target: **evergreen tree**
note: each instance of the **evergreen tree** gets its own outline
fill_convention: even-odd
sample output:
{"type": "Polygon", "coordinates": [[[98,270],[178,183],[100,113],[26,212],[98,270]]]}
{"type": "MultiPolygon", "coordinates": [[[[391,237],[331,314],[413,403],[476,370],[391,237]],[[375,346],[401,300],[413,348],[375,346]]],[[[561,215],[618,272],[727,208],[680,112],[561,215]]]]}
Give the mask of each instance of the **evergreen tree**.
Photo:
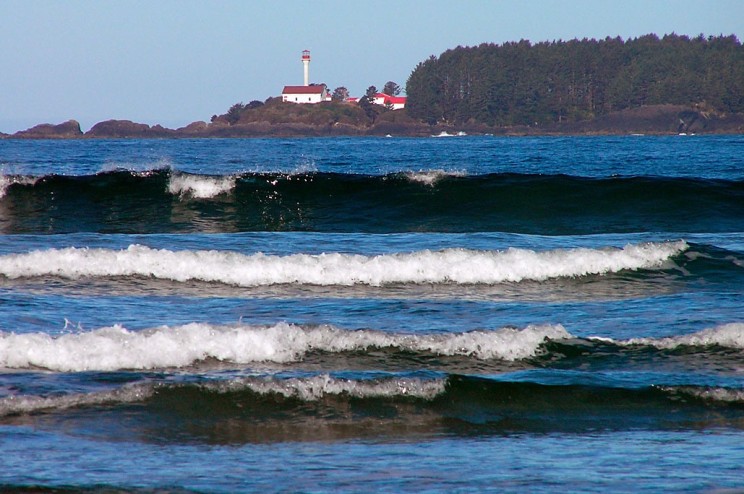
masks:
{"type": "Polygon", "coordinates": [[[377,94],[377,90],[375,86],[370,86],[367,90],[365,94],[359,101],[359,105],[364,111],[367,116],[373,123],[376,119],[380,112],[378,105],[374,104],[375,95],[377,94]]]}
{"type": "Polygon", "coordinates": [[[396,96],[400,94],[401,90],[400,86],[396,83],[392,81],[388,81],[384,86],[382,93],[391,96],[396,96]]]}
{"type": "Polygon", "coordinates": [[[335,88],[332,94],[332,100],[335,101],[344,101],[349,98],[349,92],[347,88],[343,86],[342,86],[335,88]]]}
{"type": "Polygon", "coordinates": [[[744,112],[744,49],[736,36],[698,37],[693,39],[673,34],[661,37],[651,34],[624,41],[620,38],[590,39],[546,42],[533,44],[525,40],[501,44],[483,44],[476,47],[457,47],[419,63],[410,75],[406,84],[408,115],[429,123],[462,123],[470,121],[494,125],[527,125],[569,122],[598,116],[613,111],[653,104],[701,105],[722,112],[744,112]]]}
{"type": "Polygon", "coordinates": [[[242,113],[246,107],[240,102],[233,105],[229,108],[227,113],[226,118],[229,124],[232,125],[238,122],[242,113]]]}

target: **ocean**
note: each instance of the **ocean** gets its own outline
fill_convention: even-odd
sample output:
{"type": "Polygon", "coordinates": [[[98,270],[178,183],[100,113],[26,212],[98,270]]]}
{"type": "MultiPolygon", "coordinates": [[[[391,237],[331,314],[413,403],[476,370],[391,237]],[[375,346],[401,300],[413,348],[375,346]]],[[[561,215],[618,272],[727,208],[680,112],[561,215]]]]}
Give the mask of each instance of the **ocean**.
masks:
{"type": "Polygon", "coordinates": [[[648,136],[506,137],[106,140],[33,141],[0,139],[0,490],[32,492],[727,492],[744,487],[744,136],[648,136]]]}

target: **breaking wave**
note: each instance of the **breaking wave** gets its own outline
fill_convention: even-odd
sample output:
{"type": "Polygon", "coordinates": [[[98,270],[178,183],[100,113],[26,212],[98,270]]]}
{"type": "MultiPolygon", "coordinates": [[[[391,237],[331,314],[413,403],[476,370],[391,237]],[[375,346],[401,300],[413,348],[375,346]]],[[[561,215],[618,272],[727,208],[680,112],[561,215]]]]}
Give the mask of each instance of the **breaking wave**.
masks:
{"type": "Polygon", "coordinates": [[[413,231],[464,232],[492,231],[551,235],[661,231],[684,232],[740,232],[744,227],[744,181],[654,177],[621,177],[597,178],[503,173],[476,175],[439,169],[397,172],[379,175],[299,171],[290,173],[266,173],[246,172],[224,175],[191,174],[170,169],[150,169],[142,173],[132,170],[111,170],[92,175],[3,176],[0,180],[0,200],[5,209],[0,227],[3,233],[68,233],[72,232],[143,233],[171,233],[201,231],[298,231],[387,233],[413,231]]]}
{"type": "Polygon", "coordinates": [[[368,399],[373,398],[395,398],[404,397],[430,400],[445,392],[447,382],[445,378],[433,379],[424,379],[412,377],[395,377],[380,379],[346,379],[323,374],[300,378],[251,377],[204,383],[193,385],[139,382],[126,384],[113,390],[97,391],[86,393],[72,393],[55,396],[29,395],[12,395],[0,398],[0,417],[10,415],[31,413],[47,410],[64,410],[72,408],[134,403],[152,399],[156,393],[166,391],[176,391],[190,386],[204,392],[225,394],[230,393],[252,392],[261,395],[275,395],[309,402],[316,401],[328,396],[344,396],[348,398],[368,399]]]}
{"type": "Polygon", "coordinates": [[[229,192],[233,190],[236,184],[237,177],[229,176],[222,176],[216,177],[178,173],[171,173],[168,185],[168,192],[183,198],[189,197],[199,199],[209,199],[229,192]]]}
{"type": "Polygon", "coordinates": [[[466,177],[467,173],[463,171],[428,170],[422,170],[417,172],[411,171],[404,173],[408,180],[430,186],[434,186],[438,182],[444,179],[452,177],[466,177]]]}
{"type": "MultiPolygon", "coordinates": [[[[114,389],[59,395],[11,395],[0,398],[0,417],[7,421],[18,415],[37,415],[44,412],[65,413],[66,424],[89,431],[92,419],[89,414],[76,415],[74,409],[104,409],[112,413],[137,414],[142,421],[149,414],[153,424],[178,423],[184,427],[170,431],[164,427],[163,434],[172,433],[176,441],[183,442],[185,433],[195,440],[238,442],[364,437],[369,427],[374,427],[376,437],[383,435],[458,434],[518,431],[537,432],[660,429],[673,428],[696,423],[698,427],[741,427],[742,389],[700,386],[650,386],[623,388],[599,385],[545,384],[449,374],[430,377],[395,375],[351,378],[324,374],[299,377],[255,376],[196,382],[133,382],[114,389]],[[226,429],[221,427],[226,421],[232,425],[226,429]]],[[[121,432],[131,439],[132,430],[128,427],[121,432]]]]}
{"type": "Polygon", "coordinates": [[[4,175],[0,174],[0,200],[6,195],[8,188],[16,184],[24,186],[33,186],[38,179],[34,177],[21,176],[15,175],[4,175]]]}
{"type": "Polygon", "coordinates": [[[695,333],[662,338],[635,338],[627,340],[622,340],[602,339],[600,340],[623,346],[649,346],[660,349],[674,349],[680,347],[699,347],[718,346],[736,349],[744,349],[744,323],[737,322],[721,325],[713,328],[709,328],[695,333]]]}
{"type": "Polygon", "coordinates": [[[163,327],[141,331],[130,331],[119,325],[86,332],[67,334],[55,337],[42,333],[22,334],[0,333],[0,368],[41,368],[57,371],[110,371],[128,369],[150,369],[184,367],[210,358],[235,363],[266,362],[286,363],[300,361],[308,352],[318,351],[335,353],[366,350],[372,348],[386,348],[411,352],[425,352],[446,356],[463,355],[478,359],[500,359],[510,361],[532,357],[548,339],[567,339],[571,336],[561,325],[528,326],[523,329],[505,328],[498,330],[485,330],[448,334],[393,334],[370,330],[349,331],[330,326],[305,327],[284,323],[268,327],[245,326],[220,326],[198,323],[174,327],[163,327]]]}
{"type": "Polygon", "coordinates": [[[371,256],[338,253],[278,256],[259,253],[250,255],[220,251],[175,251],[132,245],[123,250],[76,248],[38,250],[27,253],[0,256],[0,275],[11,279],[48,276],[57,276],[65,278],[138,276],[182,282],[193,280],[221,283],[244,287],[284,284],[331,285],[368,285],[452,283],[457,284],[494,284],[507,282],[540,281],[557,278],[599,275],[627,270],[662,268],[673,257],[689,249],[688,243],[681,240],[673,242],[630,244],[622,248],[591,249],[587,248],[560,249],[541,252],[513,248],[503,251],[479,251],[463,249],[432,250],[371,256]]]}

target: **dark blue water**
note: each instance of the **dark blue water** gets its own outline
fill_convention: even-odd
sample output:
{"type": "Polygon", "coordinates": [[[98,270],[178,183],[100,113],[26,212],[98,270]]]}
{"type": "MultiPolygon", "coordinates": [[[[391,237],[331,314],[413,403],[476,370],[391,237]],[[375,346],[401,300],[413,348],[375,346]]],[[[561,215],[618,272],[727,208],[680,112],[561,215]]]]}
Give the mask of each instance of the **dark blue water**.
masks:
{"type": "Polygon", "coordinates": [[[697,492],[744,488],[744,139],[739,136],[501,138],[487,136],[413,139],[379,138],[180,140],[0,141],[0,487],[6,489],[236,492],[275,491],[426,491],[697,492]]]}

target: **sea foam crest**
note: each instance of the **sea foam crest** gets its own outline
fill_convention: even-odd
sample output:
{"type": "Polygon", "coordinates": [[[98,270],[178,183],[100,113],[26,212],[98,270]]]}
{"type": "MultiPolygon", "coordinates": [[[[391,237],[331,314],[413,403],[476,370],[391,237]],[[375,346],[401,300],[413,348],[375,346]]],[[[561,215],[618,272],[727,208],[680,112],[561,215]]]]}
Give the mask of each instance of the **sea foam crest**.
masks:
{"type": "Polygon", "coordinates": [[[628,245],[624,248],[592,249],[586,248],[562,249],[543,252],[511,248],[505,251],[480,251],[457,249],[388,254],[374,256],[334,253],[313,255],[301,254],[281,256],[214,251],[173,251],[134,245],[122,250],[75,248],[40,250],[27,253],[0,256],[0,275],[10,278],[45,276],[58,276],[68,278],[122,276],[142,276],[183,282],[193,280],[224,283],[239,286],[261,286],[277,284],[342,285],[365,285],[380,286],[388,284],[425,283],[492,284],[528,280],[541,281],[553,278],[603,274],[625,270],[658,268],[672,256],[679,254],[689,247],[685,241],[628,245]]]}
{"type": "Polygon", "coordinates": [[[279,379],[274,377],[260,378],[255,377],[236,379],[207,385],[208,389],[223,392],[232,392],[248,390],[261,394],[278,394],[288,398],[296,398],[305,401],[315,401],[330,395],[344,395],[355,398],[392,398],[404,396],[425,399],[432,399],[445,392],[447,380],[443,379],[395,378],[368,380],[357,380],[338,378],[324,374],[310,377],[279,379]]]}
{"type": "Polygon", "coordinates": [[[35,185],[38,179],[39,178],[33,177],[1,175],[0,176],[0,199],[4,197],[7,193],[7,189],[14,184],[29,185],[35,185]]]}
{"type": "Polygon", "coordinates": [[[100,172],[105,174],[108,173],[125,171],[140,177],[146,177],[159,172],[173,169],[173,164],[169,158],[162,157],[152,162],[130,162],[108,161],[102,166],[100,172]]]}
{"type": "Polygon", "coordinates": [[[690,346],[701,347],[715,345],[737,349],[744,349],[744,323],[729,323],[690,334],[661,338],[637,338],[621,341],[612,341],[616,344],[625,346],[638,345],[652,346],[661,349],[673,349],[682,346],[690,346]]]}
{"type": "Polygon", "coordinates": [[[464,171],[448,171],[437,169],[439,170],[424,170],[416,172],[414,171],[409,171],[405,173],[406,178],[410,181],[430,186],[434,185],[441,180],[450,177],[462,177],[468,174],[464,171]]]}
{"type": "Polygon", "coordinates": [[[329,396],[344,396],[354,398],[390,398],[409,397],[427,400],[431,400],[446,392],[447,380],[443,378],[433,379],[423,379],[412,377],[396,377],[368,380],[343,379],[325,374],[300,378],[248,377],[198,384],[128,383],[116,389],[110,390],[47,396],[39,395],[11,395],[0,398],[0,417],[10,415],[25,414],[43,411],[54,411],[80,407],[88,407],[143,402],[153,397],[159,390],[193,386],[217,393],[231,393],[249,391],[262,395],[279,395],[304,401],[316,401],[329,396]]]}
{"type": "Polygon", "coordinates": [[[182,197],[190,197],[200,199],[209,199],[231,191],[235,186],[237,178],[233,176],[227,176],[213,177],[201,175],[194,175],[179,173],[172,173],[169,180],[168,187],[168,193],[182,197]]]}
{"type": "Polygon", "coordinates": [[[715,387],[681,386],[661,386],[658,388],[674,396],[687,397],[691,397],[705,401],[732,404],[740,404],[744,403],[744,390],[738,389],[715,387]]]}
{"type": "Polygon", "coordinates": [[[152,384],[137,384],[127,384],[118,389],[87,393],[74,393],[63,395],[48,396],[28,395],[12,395],[0,398],[0,417],[4,416],[36,412],[46,410],[60,410],[78,407],[123,403],[130,403],[142,401],[152,396],[155,389],[152,384]]]}
{"type": "Polygon", "coordinates": [[[545,340],[571,338],[570,334],[560,325],[529,326],[521,330],[512,328],[449,334],[394,334],[370,330],[349,331],[329,326],[304,327],[283,323],[268,327],[239,325],[235,326],[221,326],[199,323],[173,327],[162,327],[141,331],[130,331],[119,325],[86,332],[67,334],[55,337],[42,333],[18,334],[0,332],[0,368],[22,368],[37,367],[58,371],[110,371],[124,369],[148,369],[182,367],[210,358],[236,363],[265,362],[283,363],[297,361],[310,351],[340,352],[365,350],[371,348],[387,348],[417,352],[429,352],[445,356],[464,355],[479,359],[518,360],[535,355],[545,340]]]}

